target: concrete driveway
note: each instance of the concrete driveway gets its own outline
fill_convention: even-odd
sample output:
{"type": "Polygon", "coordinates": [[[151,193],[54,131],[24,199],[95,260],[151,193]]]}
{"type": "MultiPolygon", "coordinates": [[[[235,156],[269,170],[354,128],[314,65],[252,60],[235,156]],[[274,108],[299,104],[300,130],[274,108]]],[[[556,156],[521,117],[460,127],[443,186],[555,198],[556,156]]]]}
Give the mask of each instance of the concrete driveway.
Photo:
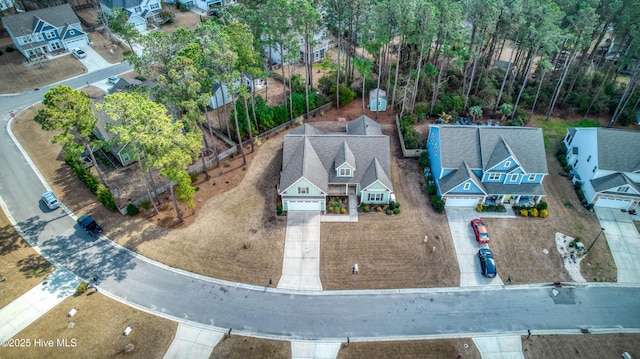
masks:
{"type": "MultiPolygon", "coordinates": [[[[475,209],[459,208],[447,208],[446,213],[455,248],[461,275],[460,284],[461,287],[472,286],[495,285],[504,285],[498,274],[495,278],[489,278],[483,277],[480,273],[480,264],[477,255],[478,250],[483,247],[488,249],[489,245],[485,244],[481,245],[477,243],[470,225],[470,221],[475,218],[479,218],[479,213],[475,209]]],[[[497,261],[496,265],[499,273],[501,264],[497,261]]]]}
{"type": "Polygon", "coordinates": [[[84,46],[80,48],[87,53],[87,57],[78,60],[83,64],[87,71],[85,71],[89,73],[103,69],[112,66],[112,64],[108,63],[105,59],[90,46],[84,46]]]}
{"type": "Polygon", "coordinates": [[[319,274],[320,240],[320,211],[288,211],[287,216],[287,223],[284,255],[283,272],[282,276],[276,288],[300,290],[322,290],[319,274]]]}
{"type": "MultiPolygon", "coordinates": [[[[620,283],[640,283],[640,236],[633,222],[633,217],[627,213],[621,211],[617,209],[599,208],[595,207],[595,211],[601,225],[605,230],[605,235],[617,267],[617,281],[620,283]]],[[[635,216],[636,220],[640,220],[639,216],[635,216]]]]}

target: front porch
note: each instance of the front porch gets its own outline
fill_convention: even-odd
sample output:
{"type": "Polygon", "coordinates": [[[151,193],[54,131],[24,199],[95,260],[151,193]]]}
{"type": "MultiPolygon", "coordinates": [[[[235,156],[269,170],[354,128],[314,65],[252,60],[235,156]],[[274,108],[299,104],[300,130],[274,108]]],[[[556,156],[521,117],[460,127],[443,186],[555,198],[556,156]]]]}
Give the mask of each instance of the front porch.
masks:
{"type": "Polygon", "coordinates": [[[357,196],[357,184],[329,184],[327,196],[357,196]]]}
{"type": "Polygon", "coordinates": [[[532,207],[538,204],[543,198],[543,196],[537,195],[507,195],[502,194],[498,195],[491,195],[484,198],[483,205],[487,206],[494,205],[507,205],[528,206],[532,207]]]}

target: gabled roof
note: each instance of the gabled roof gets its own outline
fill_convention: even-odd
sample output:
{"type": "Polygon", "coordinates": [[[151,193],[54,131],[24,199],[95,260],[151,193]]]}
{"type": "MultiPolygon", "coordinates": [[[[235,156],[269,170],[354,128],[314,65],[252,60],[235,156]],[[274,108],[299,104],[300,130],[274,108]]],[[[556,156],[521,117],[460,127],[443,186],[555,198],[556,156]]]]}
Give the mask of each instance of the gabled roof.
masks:
{"type": "Polygon", "coordinates": [[[118,8],[124,8],[122,9],[130,8],[141,5],[143,1],[144,0],[100,0],[100,3],[111,9],[118,8]]]}
{"type": "Polygon", "coordinates": [[[346,127],[347,133],[351,135],[382,135],[380,125],[371,119],[364,115],[363,115],[348,123],[346,127]]]}
{"type": "Polygon", "coordinates": [[[640,132],[636,131],[623,130],[604,128],[597,128],[598,167],[603,170],[608,170],[620,172],[636,172],[640,171],[640,132]]]}
{"type": "Polygon", "coordinates": [[[510,157],[515,157],[509,146],[501,135],[500,141],[496,144],[489,160],[485,167],[487,170],[492,168],[505,160],[510,157]]]}
{"type": "Polygon", "coordinates": [[[634,182],[627,176],[622,173],[614,173],[609,175],[593,179],[590,181],[593,187],[596,192],[600,192],[609,190],[613,188],[617,188],[621,186],[628,185],[635,189],[636,191],[640,192],[640,183],[634,182]]]}
{"type": "MultiPolygon", "coordinates": [[[[310,181],[324,192],[328,192],[328,183],[360,183],[362,186],[366,176],[373,174],[374,178],[366,177],[368,185],[377,179],[392,191],[392,185],[390,179],[390,152],[388,136],[380,134],[368,135],[352,134],[351,132],[325,133],[308,124],[304,124],[288,133],[284,138],[283,145],[283,164],[279,188],[282,193],[302,177],[310,181]],[[342,163],[339,163],[344,155],[344,161],[350,164],[355,170],[352,177],[338,177],[335,168],[342,163]]],[[[358,121],[361,125],[364,120],[355,120],[347,124],[347,128],[355,128],[353,122],[358,121]]],[[[379,124],[368,118],[364,121],[370,121],[379,128],[379,124]]],[[[377,127],[369,123],[369,128],[375,129],[377,127]]]]}
{"type": "Polygon", "coordinates": [[[378,181],[390,190],[392,190],[392,186],[391,181],[385,172],[382,166],[376,157],[374,158],[369,167],[366,171],[360,182],[362,189],[366,188],[375,182],[378,181]]]}
{"type": "Polygon", "coordinates": [[[42,9],[30,11],[8,16],[2,18],[2,21],[5,27],[10,29],[14,36],[18,37],[33,33],[33,31],[39,20],[42,20],[58,28],[63,27],[67,24],[80,23],[79,19],[69,4],[63,4],[42,9]]]}
{"type": "Polygon", "coordinates": [[[440,187],[440,191],[443,195],[447,193],[456,187],[468,180],[473,181],[486,195],[486,192],[480,180],[471,170],[467,163],[464,160],[460,167],[445,176],[438,181],[440,187]]]}
{"type": "Polygon", "coordinates": [[[440,149],[442,164],[442,168],[460,168],[463,159],[471,169],[478,169],[485,171],[492,167],[491,164],[497,161],[507,154],[512,155],[526,173],[548,173],[542,130],[538,128],[502,126],[498,127],[488,126],[475,126],[439,125],[440,149]]]}
{"type": "Polygon", "coordinates": [[[335,168],[337,168],[346,162],[350,166],[355,169],[355,157],[353,153],[349,147],[346,141],[344,141],[342,146],[336,155],[335,160],[335,168]]]}

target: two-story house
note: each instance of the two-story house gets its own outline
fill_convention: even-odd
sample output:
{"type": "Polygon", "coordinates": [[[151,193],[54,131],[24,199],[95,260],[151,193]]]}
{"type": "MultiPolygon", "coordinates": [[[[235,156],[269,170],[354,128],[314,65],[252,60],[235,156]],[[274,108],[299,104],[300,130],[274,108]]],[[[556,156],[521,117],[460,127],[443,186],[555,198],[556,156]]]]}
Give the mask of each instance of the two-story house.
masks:
{"type": "Polygon", "coordinates": [[[326,213],[327,198],[331,196],[347,196],[351,200],[371,204],[388,204],[392,197],[393,187],[391,182],[389,137],[381,133],[380,125],[364,115],[357,119],[347,123],[345,132],[325,133],[308,124],[303,125],[291,131],[283,139],[283,163],[278,190],[285,211],[296,210],[314,210],[326,213]]]}
{"type": "MultiPolygon", "coordinates": [[[[327,34],[327,28],[323,28],[313,33],[311,56],[311,62],[317,62],[324,59],[329,48],[330,40],[327,34]]],[[[277,44],[270,48],[267,46],[266,52],[271,62],[271,63],[279,65],[283,64],[283,57],[280,51],[280,46],[277,44]]],[[[305,37],[301,35],[298,37],[299,49],[298,57],[296,61],[304,62],[306,57],[306,49],[307,49],[305,37]]]]}
{"type": "Polygon", "coordinates": [[[566,159],[571,168],[572,181],[581,183],[585,198],[589,204],[599,207],[614,208],[628,210],[635,209],[640,202],[640,132],[605,128],[569,128],[563,141],[567,149],[566,159]]]}
{"type": "Polygon", "coordinates": [[[443,125],[431,125],[427,145],[431,168],[438,195],[444,200],[447,207],[475,207],[478,203],[489,204],[507,204],[534,205],[547,195],[541,182],[548,173],[542,132],[540,128],[443,125]]]}
{"type": "Polygon", "coordinates": [[[74,48],[87,45],[89,41],[87,34],[83,31],[79,19],[69,4],[61,5],[7,16],[2,18],[3,23],[17,50],[30,61],[40,59],[48,54],[55,54],[69,51],[74,48]]]}
{"type": "Polygon", "coordinates": [[[198,8],[202,10],[204,10],[208,12],[220,7],[223,7],[236,4],[236,0],[195,0],[194,5],[198,8]]]}
{"type": "Polygon", "coordinates": [[[147,30],[147,24],[154,24],[158,21],[158,17],[161,10],[161,4],[160,0],[100,0],[101,9],[107,14],[111,15],[113,9],[124,9],[129,15],[128,24],[132,24],[138,31],[142,32],[147,30]]]}

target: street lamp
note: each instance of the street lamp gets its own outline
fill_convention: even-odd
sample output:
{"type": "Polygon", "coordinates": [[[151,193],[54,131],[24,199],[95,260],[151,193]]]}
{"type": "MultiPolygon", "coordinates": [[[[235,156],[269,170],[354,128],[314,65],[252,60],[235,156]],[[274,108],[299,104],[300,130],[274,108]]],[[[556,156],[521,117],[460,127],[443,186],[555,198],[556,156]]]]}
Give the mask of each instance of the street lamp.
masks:
{"type": "Polygon", "coordinates": [[[600,236],[605,230],[605,229],[601,227],[601,231],[600,232],[596,237],[590,246],[588,247],[587,252],[591,251],[590,250],[596,242],[600,236]]]}

